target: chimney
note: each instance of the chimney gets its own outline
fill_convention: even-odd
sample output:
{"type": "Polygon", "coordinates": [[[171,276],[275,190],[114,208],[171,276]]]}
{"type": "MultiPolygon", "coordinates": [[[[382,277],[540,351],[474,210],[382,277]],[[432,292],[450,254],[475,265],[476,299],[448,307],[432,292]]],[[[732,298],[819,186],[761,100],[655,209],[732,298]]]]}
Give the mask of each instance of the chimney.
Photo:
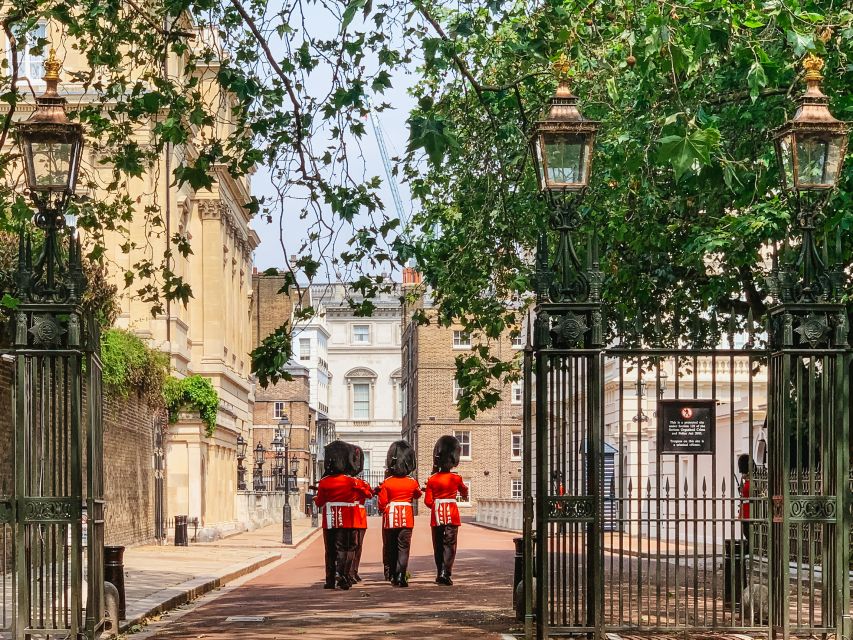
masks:
{"type": "Polygon", "coordinates": [[[258,274],[258,270],[257,266],[253,266],[253,270],[252,272],[253,276],[257,276],[258,274]]]}
{"type": "Polygon", "coordinates": [[[421,275],[415,268],[411,267],[404,267],[402,276],[404,277],[402,282],[403,286],[415,286],[421,284],[421,275]]]}

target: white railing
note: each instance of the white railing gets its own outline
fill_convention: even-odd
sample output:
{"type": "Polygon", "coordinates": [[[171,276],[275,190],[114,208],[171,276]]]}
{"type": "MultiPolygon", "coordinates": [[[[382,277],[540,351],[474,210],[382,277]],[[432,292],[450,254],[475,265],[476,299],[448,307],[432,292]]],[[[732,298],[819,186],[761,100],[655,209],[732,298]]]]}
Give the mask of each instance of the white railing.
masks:
{"type": "Polygon", "coordinates": [[[511,531],[521,531],[523,527],[523,501],[519,499],[487,499],[477,498],[477,510],[475,521],[482,524],[511,531]]]}

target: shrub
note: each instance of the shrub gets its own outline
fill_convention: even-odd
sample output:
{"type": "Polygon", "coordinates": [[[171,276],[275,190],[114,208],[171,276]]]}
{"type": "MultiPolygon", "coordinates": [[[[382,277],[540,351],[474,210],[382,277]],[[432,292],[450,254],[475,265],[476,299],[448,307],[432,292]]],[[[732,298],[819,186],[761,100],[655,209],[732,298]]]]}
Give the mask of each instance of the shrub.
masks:
{"type": "Polygon", "coordinates": [[[199,375],[194,375],[179,379],[171,376],[167,378],[163,387],[163,396],[169,415],[170,422],[176,422],[181,409],[189,408],[198,411],[200,416],[206,427],[206,434],[209,438],[215,432],[219,401],[219,396],[209,379],[199,375]]]}

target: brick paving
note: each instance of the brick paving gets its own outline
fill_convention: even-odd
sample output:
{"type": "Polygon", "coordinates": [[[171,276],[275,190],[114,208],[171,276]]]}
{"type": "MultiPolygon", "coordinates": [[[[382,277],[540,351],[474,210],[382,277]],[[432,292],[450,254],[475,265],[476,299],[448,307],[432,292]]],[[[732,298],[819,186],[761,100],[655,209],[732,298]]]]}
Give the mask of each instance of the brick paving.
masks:
{"type": "MultiPolygon", "coordinates": [[[[283,558],[296,556],[295,548],[286,548],[281,543],[281,524],[275,524],[258,530],[243,533],[211,543],[192,543],[186,547],[176,547],[172,545],[147,545],[128,548],[125,553],[125,589],[127,605],[127,620],[121,625],[127,629],[148,615],[182,604],[235,578],[283,558]]],[[[294,542],[297,546],[303,539],[315,532],[308,520],[297,520],[294,524],[294,542]]]]}
{"type": "Polygon", "coordinates": [[[434,585],[435,572],[427,517],[417,518],[409,570],[412,576],[409,589],[395,588],[382,580],[380,522],[378,518],[371,518],[363,555],[361,573],[364,581],[349,591],[330,591],[322,589],[323,567],[323,546],[321,538],[315,539],[302,553],[238,587],[199,605],[188,613],[170,621],[165,617],[161,628],[146,636],[160,640],[206,639],[287,640],[292,638],[333,639],[373,639],[383,637],[404,637],[425,640],[444,638],[499,639],[516,626],[511,609],[511,582],[514,560],[513,534],[464,525],[460,533],[460,546],[454,573],[454,587],[434,585]],[[263,616],[265,622],[225,622],[229,616],[263,616]]]}

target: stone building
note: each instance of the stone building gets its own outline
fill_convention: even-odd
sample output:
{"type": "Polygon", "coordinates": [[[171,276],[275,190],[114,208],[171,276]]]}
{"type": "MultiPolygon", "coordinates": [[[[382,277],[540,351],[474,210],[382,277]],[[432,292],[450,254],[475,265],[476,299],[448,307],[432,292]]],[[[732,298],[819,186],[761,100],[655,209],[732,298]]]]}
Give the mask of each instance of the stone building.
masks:
{"type": "Polygon", "coordinates": [[[359,297],[343,283],[327,283],[311,285],[311,304],[322,312],[328,337],[329,403],[329,416],[334,422],[338,437],[361,447],[365,454],[365,474],[376,476],[384,471],[384,462],[390,443],[401,438],[402,396],[402,378],[400,362],[401,338],[401,303],[399,290],[381,294],[372,301],[376,307],[369,317],[357,316],[349,303],[348,296],[359,297]]]}
{"type": "MultiPolygon", "coordinates": [[[[417,448],[418,458],[417,477],[423,482],[431,474],[433,446],[439,437],[446,434],[455,435],[462,443],[462,459],[457,471],[470,487],[470,503],[462,505],[468,513],[475,511],[478,501],[521,498],[522,459],[521,444],[522,410],[522,387],[520,383],[509,384],[503,389],[501,399],[496,406],[477,415],[475,419],[460,420],[456,400],[460,392],[455,380],[455,358],[470,351],[479,338],[465,333],[460,325],[438,326],[437,309],[433,307],[428,292],[421,287],[418,275],[407,268],[403,283],[408,292],[403,317],[402,356],[402,417],[403,436],[417,448]],[[425,325],[412,322],[412,313],[423,310],[430,322],[425,325]]],[[[493,354],[502,359],[509,360],[520,355],[521,340],[512,340],[508,333],[492,346],[493,354]]]]}
{"type": "MultiPolygon", "coordinates": [[[[214,436],[206,437],[204,424],[196,414],[181,414],[179,422],[169,427],[165,445],[166,467],[166,516],[188,515],[213,534],[235,528],[236,440],[240,433],[247,437],[252,419],[253,387],[250,377],[251,321],[251,262],[260,238],[249,226],[251,214],[245,205],[252,198],[248,176],[234,178],[224,164],[211,167],[212,189],[196,192],[187,184],[176,186],[172,172],[182,158],[196,154],[195,146],[210,138],[225,139],[230,125],[228,97],[217,93],[215,78],[220,66],[214,58],[196,70],[199,90],[223,111],[211,127],[198,129],[198,137],[179,145],[166,144],[152,169],[131,180],[121,194],[135,204],[137,215],[127,225],[127,234],[107,236],[109,273],[119,286],[121,296],[118,326],[132,330],[154,348],[168,354],[174,375],[179,377],[197,374],[208,378],[221,397],[214,436]],[[193,247],[189,256],[174,252],[169,268],[193,290],[188,304],[166,302],[163,311],[152,317],[150,304],[135,292],[147,284],[158,285],[140,275],[136,266],[140,259],[153,256],[155,263],[170,250],[170,239],[179,234],[193,247]],[[143,211],[158,207],[163,221],[162,228],[147,225],[143,211]],[[130,288],[124,289],[125,273],[137,276],[130,288]],[[131,249],[127,254],[119,250],[126,242],[131,249]]],[[[55,44],[64,69],[60,89],[72,104],[85,104],[91,97],[82,85],[74,81],[74,72],[89,68],[70,39],[62,36],[59,29],[47,24],[38,26],[38,35],[55,44]]],[[[82,167],[92,200],[108,200],[116,194],[110,188],[111,168],[100,163],[91,143],[83,149],[82,167]]],[[[21,67],[21,83],[28,82],[39,92],[44,86],[42,80],[44,52],[28,46],[21,67]]],[[[148,129],[141,127],[133,134],[140,146],[148,146],[148,129]]],[[[181,74],[182,66],[176,58],[167,61],[170,74],[181,74]]],[[[27,118],[33,105],[19,104],[15,118],[27,118]]],[[[208,42],[212,32],[199,30],[200,41],[208,42]]],[[[7,51],[9,43],[0,39],[0,46],[7,51]]]]}

